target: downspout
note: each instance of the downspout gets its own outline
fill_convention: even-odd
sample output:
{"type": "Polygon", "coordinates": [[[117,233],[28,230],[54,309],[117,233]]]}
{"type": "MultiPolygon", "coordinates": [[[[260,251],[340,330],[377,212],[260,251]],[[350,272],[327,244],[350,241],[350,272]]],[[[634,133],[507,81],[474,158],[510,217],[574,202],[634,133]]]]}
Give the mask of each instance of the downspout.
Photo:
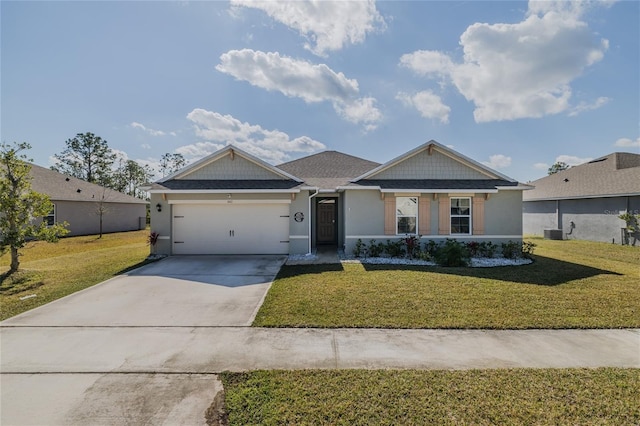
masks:
{"type": "Polygon", "coordinates": [[[308,241],[308,255],[311,255],[312,251],[312,198],[313,198],[319,194],[319,187],[315,187],[315,193],[309,196],[309,211],[308,209],[309,214],[308,241]]]}

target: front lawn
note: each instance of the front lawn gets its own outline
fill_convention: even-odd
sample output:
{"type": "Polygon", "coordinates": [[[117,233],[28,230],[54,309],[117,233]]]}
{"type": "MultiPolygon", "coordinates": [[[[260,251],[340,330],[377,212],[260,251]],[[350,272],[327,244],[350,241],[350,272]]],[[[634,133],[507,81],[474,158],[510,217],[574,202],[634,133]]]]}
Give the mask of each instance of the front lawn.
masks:
{"type": "Polygon", "coordinates": [[[459,424],[489,425],[502,424],[531,425],[591,424],[606,425],[640,425],[640,369],[603,369],[529,369],[448,371],[340,370],[291,371],[257,371],[245,373],[223,373],[221,377],[225,391],[225,407],[230,425],[392,425],[459,424]]]}
{"type": "Polygon", "coordinates": [[[538,328],[615,328],[640,327],[640,248],[582,241],[556,241],[533,239],[537,246],[533,265],[487,268],[456,268],[347,264],[339,265],[284,266],[270,290],[253,325],[272,327],[342,327],[515,329],[538,328]]]}
{"type": "Polygon", "coordinates": [[[95,236],[85,236],[64,238],[55,244],[40,242],[30,243],[22,252],[20,271],[6,279],[4,274],[9,270],[10,258],[9,254],[0,257],[0,321],[101,282],[143,262],[150,252],[146,242],[148,230],[121,233],[104,234],[102,238],[95,236]]]}

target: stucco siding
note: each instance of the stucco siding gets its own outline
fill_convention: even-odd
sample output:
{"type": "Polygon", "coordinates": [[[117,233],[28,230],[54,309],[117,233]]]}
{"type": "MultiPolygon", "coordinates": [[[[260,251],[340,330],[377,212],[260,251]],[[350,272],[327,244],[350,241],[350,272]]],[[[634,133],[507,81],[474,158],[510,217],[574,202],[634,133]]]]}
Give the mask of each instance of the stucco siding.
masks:
{"type": "Polygon", "coordinates": [[[523,234],[528,235],[533,235],[542,236],[545,229],[558,229],[558,224],[556,210],[556,201],[537,201],[535,202],[523,202],[523,234]]]}
{"type": "MultiPolygon", "coordinates": [[[[67,236],[90,235],[99,234],[100,230],[100,204],[92,202],[80,202],[52,200],[55,206],[55,220],[58,222],[68,222],[69,224],[67,236]]],[[[131,231],[141,229],[141,218],[146,218],[146,205],[142,204],[112,203],[102,203],[103,218],[102,232],[107,233],[131,231]]]]}
{"type": "Polygon", "coordinates": [[[525,233],[536,235],[543,235],[545,229],[563,229],[564,239],[575,239],[606,242],[620,244],[622,240],[621,228],[625,226],[625,222],[617,217],[628,210],[640,215],[640,195],[631,197],[615,197],[545,201],[532,201],[524,202],[523,219],[525,233]],[[558,207],[558,213],[556,216],[556,202],[558,207]]]}
{"type": "Polygon", "coordinates": [[[345,200],[345,213],[346,217],[345,230],[346,236],[363,235],[377,235],[384,234],[384,200],[382,200],[378,191],[369,191],[362,190],[358,191],[346,191],[345,200]]]}
{"type": "Polygon", "coordinates": [[[289,248],[290,254],[304,254],[309,252],[309,226],[311,218],[311,215],[309,211],[309,191],[303,191],[296,195],[296,199],[291,202],[290,209],[290,223],[289,248]],[[302,221],[298,222],[295,219],[295,213],[302,213],[302,221]]]}
{"type": "Polygon", "coordinates": [[[226,180],[252,180],[275,179],[283,179],[285,178],[237,155],[232,160],[230,155],[226,155],[212,163],[195,170],[187,175],[179,178],[180,179],[226,180]]]}
{"type": "Polygon", "coordinates": [[[392,167],[372,176],[371,179],[487,179],[487,175],[473,169],[445,155],[435,151],[430,156],[426,150],[411,157],[392,167]]]}
{"type": "Polygon", "coordinates": [[[501,191],[496,194],[490,194],[489,199],[485,201],[485,235],[512,235],[522,236],[522,191],[516,190],[510,190],[508,191],[501,191]]]}

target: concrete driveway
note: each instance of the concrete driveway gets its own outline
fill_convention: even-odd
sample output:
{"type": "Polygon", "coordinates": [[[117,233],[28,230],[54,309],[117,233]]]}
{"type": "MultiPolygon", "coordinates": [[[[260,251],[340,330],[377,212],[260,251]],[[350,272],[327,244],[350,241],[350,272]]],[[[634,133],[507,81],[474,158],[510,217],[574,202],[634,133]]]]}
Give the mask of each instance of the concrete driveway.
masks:
{"type": "Polygon", "coordinates": [[[68,326],[87,327],[106,326],[151,327],[156,326],[179,327],[226,326],[250,326],[270,285],[285,259],[283,256],[176,256],[167,258],[54,302],[4,321],[2,326],[68,326]]]}
{"type": "Polygon", "coordinates": [[[201,357],[212,352],[210,348],[193,338],[196,330],[250,325],[272,281],[285,260],[284,256],[187,256],[167,258],[2,322],[0,331],[2,384],[0,388],[0,425],[64,425],[205,424],[204,413],[221,387],[216,375],[202,369],[200,362],[181,355],[184,351],[194,351],[201,357]],[[189,370],[161,367],[173,357],[190,366],[189,370]],[[143,369],[125,367],[143,360],[148,364],[143,369]]]}

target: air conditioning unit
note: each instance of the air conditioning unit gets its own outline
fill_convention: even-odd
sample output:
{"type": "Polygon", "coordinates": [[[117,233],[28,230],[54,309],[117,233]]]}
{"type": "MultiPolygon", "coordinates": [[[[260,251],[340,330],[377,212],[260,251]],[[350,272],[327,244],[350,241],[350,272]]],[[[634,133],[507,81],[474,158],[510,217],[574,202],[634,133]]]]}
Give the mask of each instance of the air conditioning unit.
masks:
{"type": "Polygon", "coordinates": [[[563,230],[561,229],[545,229],[544,232],[544,237],[545,239],[556,240],[563,240],[563,230]]]}

